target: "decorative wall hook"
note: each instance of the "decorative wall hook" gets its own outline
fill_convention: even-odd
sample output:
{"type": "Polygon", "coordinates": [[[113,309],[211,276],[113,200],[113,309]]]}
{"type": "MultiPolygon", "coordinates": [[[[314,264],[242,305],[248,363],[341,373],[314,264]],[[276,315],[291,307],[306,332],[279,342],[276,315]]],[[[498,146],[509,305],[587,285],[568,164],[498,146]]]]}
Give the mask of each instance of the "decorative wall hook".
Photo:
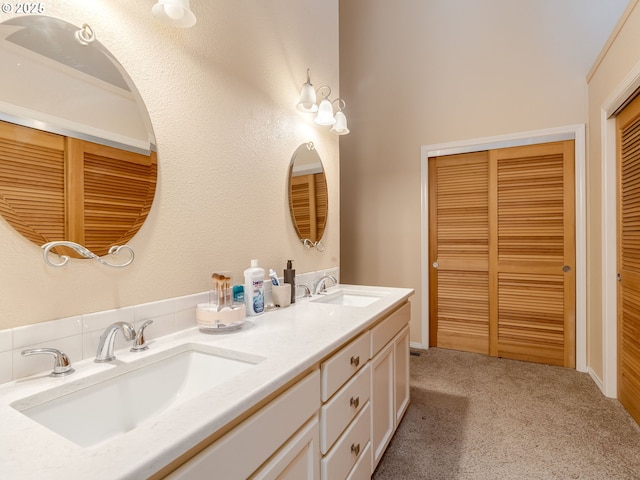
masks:
{"type": "Polygon", "coordinates": [[[93,29],[92,29],[90,25],[85,23],[80,30],[75,31],[75,38],[81,45],[86,46],[95,41],[95,33],[93,29]]]}
{"type": "Polygon", "coordinates": [[[86,259],[92,259],[110,267],[117,268],[125,267],[131,264],[135,258],[135,254],[132,248],[126,245],[118,246],[112,246],[109,250],[108,255],[117,256],[121,250],[126,250],[130,257],[124,262],[119,264],[110,262],[105,260],[106,256],[101,257],[95,254],[83,246],[77,243],[68,241],[53,241],[42,245],[44,259],[47,264],[53,267],[61,267],[67,264],[70,258],[69,256],[56,254],[61,259],[58,263],[51,260],[50,255],[52,249],[60,246],[70,248],[86,259]]]}
{"type": "Polygon", "coordinates": [[[301,239],[303,246],[307,249],[309,249],[315,247],[317,251],[321,252],[324,251],[325,247],[323,242],[322,241],[318,241],[314,242],[310,239],[306,238],[307,239],[301,239]]]}

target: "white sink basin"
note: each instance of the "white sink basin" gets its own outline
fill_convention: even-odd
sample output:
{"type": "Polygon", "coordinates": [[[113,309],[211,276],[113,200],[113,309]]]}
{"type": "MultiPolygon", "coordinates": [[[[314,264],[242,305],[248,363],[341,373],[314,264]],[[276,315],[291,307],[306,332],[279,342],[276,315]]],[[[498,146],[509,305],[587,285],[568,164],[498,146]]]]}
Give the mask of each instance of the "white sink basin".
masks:
{"type": "Polygon", "coordinates": [[[141,424],[199,395],[249,369],[265,358],[193,344],[187,344],[129,364],[119,365],[108,371],[78,381],[77,385],[69,384],[44,393],[45,402],[39,402],[43,397],[42,393],[13,403],[12,407],[49,429],[83,447],[93,446],[134,429],[141,424]]]}
{"type": "Polygon", "coordinates": [[[357,307],[365,307],[377,301],[385,296],[385,293],[381,293],[364,291],[338,288],[337,290],[330,289],[328,293],[320,295],[310,300],[311,302],[315,302],[357,307]]]}

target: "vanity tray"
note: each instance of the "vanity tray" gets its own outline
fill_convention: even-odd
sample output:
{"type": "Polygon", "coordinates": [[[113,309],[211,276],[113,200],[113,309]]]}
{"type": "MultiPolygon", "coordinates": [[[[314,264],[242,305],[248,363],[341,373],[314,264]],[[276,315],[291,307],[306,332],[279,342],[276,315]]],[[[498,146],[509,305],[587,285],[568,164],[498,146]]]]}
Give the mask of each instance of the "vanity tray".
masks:
{"type": "Polygon", "coordinates": [[[246,310],[244,305],[235,305],[223,308],[218,311],[219,307],[215,304],[198,304],[196,310],[196,320],[201,331],[208,333],[219,333],[232,331],[240,329],[245,324],[246,310]]]}

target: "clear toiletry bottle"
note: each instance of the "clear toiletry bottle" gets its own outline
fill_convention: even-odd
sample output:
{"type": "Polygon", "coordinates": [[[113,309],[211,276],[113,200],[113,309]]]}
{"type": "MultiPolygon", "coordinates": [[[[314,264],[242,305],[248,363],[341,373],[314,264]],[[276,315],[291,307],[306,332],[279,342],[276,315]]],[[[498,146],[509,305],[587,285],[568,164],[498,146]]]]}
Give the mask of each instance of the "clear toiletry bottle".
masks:
{"type": "Polygon", "coordinates": [[[292,260],[288,260],[286,269],[284,269],[283,276],[284,283],[287,283],[291,285],[291,303],[295,303],[295,294],[296,290],[295,285],[295,269],[292,268],[292,260]]]}
{"type": "Polygon", "coordinates": [[[251,267],[244,271],[245,284],[244,287],[244,293],[247,315],[252,316],[258,315],[264,313],[264,281],[265,271],[258,266],[258,260],[252,258],[251,263],[251,267]]]}

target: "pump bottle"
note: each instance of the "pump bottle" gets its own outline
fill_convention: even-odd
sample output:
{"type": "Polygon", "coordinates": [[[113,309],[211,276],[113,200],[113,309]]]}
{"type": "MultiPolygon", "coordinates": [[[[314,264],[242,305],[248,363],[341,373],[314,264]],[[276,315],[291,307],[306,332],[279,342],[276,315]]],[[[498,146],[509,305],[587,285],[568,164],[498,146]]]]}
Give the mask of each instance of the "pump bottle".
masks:
{"type": "Polygon", "coordinates": [[[295,303],[296,292],[295,283],[295,269],[292,268],[292,260],[288,260],[286,269],[284,269],[283,276],[284,283],[287,283],[291,285],[291,303],[295,303]]]}

